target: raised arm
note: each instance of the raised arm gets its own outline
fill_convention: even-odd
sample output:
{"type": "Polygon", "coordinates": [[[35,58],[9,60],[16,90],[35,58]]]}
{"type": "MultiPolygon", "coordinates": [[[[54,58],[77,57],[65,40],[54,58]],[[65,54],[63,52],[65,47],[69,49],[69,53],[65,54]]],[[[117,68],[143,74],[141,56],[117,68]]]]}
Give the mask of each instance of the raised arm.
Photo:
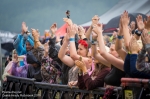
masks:
{"type": "Polygon", "coordinates": [[[67,34],[64,39],[64,41],[59,51],[58,56],[61,61],[65,64],[70,67],[74,66],[74,61],[71,57],[66,55],[67,49],[69,42],[69,38],[68,40],[69,36],[68,34],[67,34]]]}
{"type": "Polygon", "coordinates": [[[143,48],[139,54],[138,55],[137,61],[136,62],[136,66],[137,70],[142,71],[146,73],[150,73],[150,63],[145,61],[145,55],[147,50],[148,56],[150,56],[150,33],[149,35],[147,29],[144,29],[142,35],[141,34],[143,44],[143,48]]]}
{"type": "Polygon", "coordinates": [[[30,35],[26,34],[26,33],[28,29],[28,27],[27,27],[25,22],[22,22],[22,33],[20,34],[18,34],[17,38],[14,42],[13,44],[15,49],[16,49],[18,55],[22,55],[26,54],[25,41],[28,39],[33,41],[32,35],[30,35]]]}
{"type": "Polygon", "coordinates": [[[82,39],[86,38],[85,33],[85,29],[81,26],[78,27],[79,31],[78,30],[79,33],[78,34],[80,39],[82,39]]]}
{"type": "Polygon", "coordinates": [[[92,25],[90,25],[90,26],[85,34],[86,38],[89,39],[90,39],[91,34],[92,32],[93,26],[94,24],[98,24],[99,20],[99,19],[98,15],[94,15],[96,16],[93,16],[92,21],[92,25]]]}
{"type": "Polygon", "coordinates": [[[92,30],[92,26],[90,26],[86,32],[85,35],[88,40],[90,39],[90,37],[92,30]]]}
{"type": "Polygon", "coordinates": [[[129,29],[128,25],[130,21],[130,19],[128,15],[128,13],[129,12],[125,11],[124,12],[121,16],[122,30],[124,37],[124,43],[125,47],[127,50],[128,52],[129,50],[129,44],[131,36],[130,37],[129,29]]]}
{"type": "Polygon", "coordinates": [[[74,60],[80,59],[78,58],[81,56],[78,55],[76,50],[75,43],[75,34],[77,33],[78,29],[77,25],[73,24],[71,19],[65,18],[64,17],[64,21],[68,24],[68,28],[67,31],[69,35],[70,39],[69,38],[70,46],[70,57],[74,60]]]}
{"type": "Polygon", "coordinates": [[[77,54],[77,51],[75,45],[75,36],[77,28],[77,26],[75,25],[73,25],[69,27],[68,30],[70,38],[69,40],[70,44],[70,54],[71,58],[75,59],[73,60],[78,60],[80,56],[77,54]]]}
{"type": "Polygon", "coordinates": [[[39,40],[39,36],[40,36],[38,32],[38,30],[34,29],[30,29],[32,30],[32,34],[34,38],[34,47],[32,51],[36,58],[40,61],[41,61],[43,56],[44,56],[44,47],[39,40]]]}
{"type": "Polygon", "coordinates": [[[97,43],[96,38],[97,40],[97,35],[98,34],[94,33],[92,35],[92,54],[94,58],[106,66],[110,67],[112,65],[98,53],[96,45],[97,43]]]}
{"type": "Polygon", "coordinates": [[[106,59],[108,62],[109,60],[109,63],[113,65],[119,69],[123,71],[123,67],[124,63],[122,60],[117,58],[110,54],[106,51],[104,42],[102,34],[102,24],[98,24],[100,25],[95,25],[93,29],[94,32],[98,34],[97,40],[99,44],[100,50],[102,57],[106,59]]]}
{"type": "Polygon", "coordinates": [[[119,25],[119,29],[117,37],[115,44],[115,49],[119,55],[122,59],[122,60],[126,60],[125,59],[127,53],[126,52],[122,47],[123,31],[122,28],[122,21],[120,21],[119,25]]]}

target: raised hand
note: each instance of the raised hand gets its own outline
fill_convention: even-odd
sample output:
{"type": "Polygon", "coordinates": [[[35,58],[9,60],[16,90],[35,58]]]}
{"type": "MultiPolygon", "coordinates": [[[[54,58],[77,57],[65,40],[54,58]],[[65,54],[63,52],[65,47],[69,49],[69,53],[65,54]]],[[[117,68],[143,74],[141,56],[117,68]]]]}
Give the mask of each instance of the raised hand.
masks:
{"type": "Polygon", "coordinates": [[[78,35],[82,36],[83,35],[85,34],[85,29],[81,26],[78,27],[79,30],[78,35]]]}
{"type": "Polygon", "coordinates": [[[45,43],[44,46],[45,53],[48,53],[49,49],[49,41],[45,43]]]}
{"type": "Polygon", "coordinates": [[[145,30],[146,28],[149,32],[150,30],[150,16],[147,16],[147,20],[144,21],[145,26],[145,30]]]}
{"type": "Polygon", "coordinates": [[[64,36],[64,41],[67,41],[68,43],[70,36],[69,38],[69,33],[66,33],[65,38],[64,36]]]}
{"type": "Polygon", "coordinates": [[[128,25],[130,21],[130,17],[129,19],[128,13],[129,12],[125,11],[124,12],[121,16],[121,22],[122,26],[128,26],[128,25]]]}
{"type": "Polygon", "coordinates": [[[144,29],[141,35],[143,45],[144,44],[150,44],[150,35],[147,30],[148,29],[144,29]]]}
{"type": "Polygon", "coordinates": [[[92,26],[98,24],[100,17],[99,19],[98,15],[95,15],[92,19],[92,26]]]}
{"type": "Polygon", "coordinates": [[[93,40],[97,40],[98,35],[94,32],[92,32],[92,38],[93,40]]]}
{"type": "Polygon", "coordinates": [[[57,24],[55,22],[50,28],[51,31],[54,36],[57,30],[57,24]]]}
{"type": "Polygon", "coordinates": [[[121,17],[119,23],[119,28],[117,28],[118,33],[119,35],[123,35],[123,30],[122,32],[123,28],[122,26],[121,17]]]}
{"type": "Polygon", "coordinates": [[[72,26],[73,23],[71,19],[65,18],[63,18],[64,22],[65,22],[70,26],[72,26]]]}
{"type": "Polygon", "coordinates": [[[138,15],[136,19],[137,24],[139,32],[140,31],[142,31],[143,30],[145,26],[144,25],[143,19],[141,15],[138,15]]]}
{"type": "Polygon", "coordinates": [[[133,36],[130,41],[129,45],[129,49],[132,54],[138,54],[140,48],[135,37],[133,36]]]}
{"type": "Polygon", "coordinates": [[[22,22],[22,33],[23,35],[26,31],[27,33],[28,28],[29,27],[27,27],[25,22],[22,22]]]}
{"type": "Polygon", "coordinates": [[[103,32],[102,28],[103,30],[103,25],[101,24],[96,24],[98,25],[93,25],[93,27],[92,31],[95,33],[99,35],[99,34],[103,32]]]}
{"type": "Polygon", "coordinates": [[[39,41],[39,35],[40,37],[38,30],[36,29],[31,29],[32,35],[34,37],[34,41],[39,41]]]}
{"type": "Polygon", "coordinates": [[[68,27],[68,33],[70,37],[74,37],[77,32],[78,28],[76,24],[72,24],[74,25],[68,27]]]}
{"type": "Polygon", "coordinates": [[[60,42],[61,41],[60,37],[60,33],[59,32],[56,36],[56,42],[60,42]]]}

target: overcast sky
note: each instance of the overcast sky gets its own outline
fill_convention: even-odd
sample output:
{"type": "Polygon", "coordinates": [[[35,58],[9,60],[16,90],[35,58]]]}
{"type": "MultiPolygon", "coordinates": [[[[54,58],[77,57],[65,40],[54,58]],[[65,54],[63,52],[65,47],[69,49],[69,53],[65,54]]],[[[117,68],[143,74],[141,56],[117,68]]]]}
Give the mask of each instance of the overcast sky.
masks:
{"type": "Polygon", "coordinates": [[[96,15],[100,15],[99,16],[103,14],[115,5],[120,0],[1,0],[0,3],[0,30],[8,31],[13,32],[19,33],[21,30],[21,25],[22,21],[25,21],[27,24],[29,28],[34,28],[39,29],[40,32],[43,33],[45,29],[49,29],[49,28],[55,21],[58,25],[58,27],[62,26],[64,24],[63,19],[63,18],[67,16],[65,14],[66,10],[70,10],[71,18],[73,21],[75,23],[79,25],[87,22],[91,20],[92,16],[96,15]]]}

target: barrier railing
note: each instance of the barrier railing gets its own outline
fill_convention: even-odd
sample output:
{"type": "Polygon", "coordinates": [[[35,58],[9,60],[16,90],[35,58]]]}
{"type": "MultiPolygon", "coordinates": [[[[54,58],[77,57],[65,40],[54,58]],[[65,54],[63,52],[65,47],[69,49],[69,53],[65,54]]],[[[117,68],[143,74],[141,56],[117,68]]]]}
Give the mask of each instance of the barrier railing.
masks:
{"type": "Polygon", "coordinates": [[[150,99],[150,79],[146,79],[132,78],[122,78],[121,80],[122,84],[121,82],[122,90],[123,93],[122,94],[124,98],[125,99],[150,99]]]}
{"type": "MultiPolygon", "coordinates": [[[[3,85],[3,89],[1,97],[1,99],[20,99],[87,99],[88,96],[88,99],[103,99],[99,97],[102,97],[104,95],[106,88],[102,87],[103,88],[99,88],[92,90],[84,90],[78,89],[78,88],[73,86],[72,88],[66,85],[52,84],[40,82],[35,82],[34,79],[23,78],[19,77],[11,76],[7,76],[7,82],[4,82],[3,85]]],[[[114,94],[112,95],[116,98],[114,99],[119,99],[121,97],[122,91],[121,93],[122,88],[120,87],[115,87],[113,91],[114,94]]]]}
{"type": "MultiPolygon", "coordinates": [[[[103,87],[92,90],[83,90],[77,88],[79,87],[75,87],[73,86],[72,88],[66,85],[52,84],[40,82],[35,82],[35,80],[34,79],[24,78],[12,76],[7,76],[7,82],[4,82],[3,84],[3,88],[2,92],[1,97],[0,99],[102,99],[102,98],[106,90],[107,89],[103,87]]],[[[116,97],[110,99],[150,99],[150,80],[148,79],[130,78],[122,78],[121,81],[122,82],[121,85],[123,87],[115,87],[113,91],[113,97],[116,97]]]]}

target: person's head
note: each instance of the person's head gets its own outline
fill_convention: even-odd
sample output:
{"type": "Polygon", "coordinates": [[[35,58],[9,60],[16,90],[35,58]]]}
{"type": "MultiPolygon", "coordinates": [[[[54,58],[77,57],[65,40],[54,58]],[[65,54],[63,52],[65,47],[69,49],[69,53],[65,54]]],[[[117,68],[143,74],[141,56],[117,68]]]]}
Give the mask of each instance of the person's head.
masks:
{"type": "Polygon", "coordinates": [[[109,53],[118,58],[119,56],[120,55],[116,52],[115,48],[115,44],[112,43],[110,46],[109,53]]]}
{"type": "Polygon", "coordinates": [[[12,59],[16,59],[18,56],[15,48],[12,52],[12,59]]]}
{"type": "Polygon", "coordinates": [[[136,25],[135,21],[132,21],[130,24],[130,28],[134,30],[136,29],[136,25]]]}
{"type": "Polygon", "coordinates": [[[110,37],[106,35],[103,36],[103,37],[105,45],[107,45],[110,41],[110,37]]]}
{"type": "Polygon", "coordinates": [[[25,41],[25,46],[27,51],[29,51],[34,47],[34,43],[33,39],[32,39],[27,36],[27,39],[25,41]]]}
{"type": "Polygon", "coordinates": [[[32,65],[33,67],[37,67],[41,65],[41,64],[34,55],[31,51],[29,51],[26,56],[27,62],[27,63],[32,65]]]}
{"type": "Polygon", "coordinates": [[[89,51],[90,45],[90,43],[86,40],[79,40],[78,44],[78,48],[77,53],[82,56],[85,57],[87,57],[89,51]]]}
{"type": "Polygon", "coordinates": [[[26,50],[29,51],[33,48],[33,47],[29,41],[26,41],[26,50]]]}

